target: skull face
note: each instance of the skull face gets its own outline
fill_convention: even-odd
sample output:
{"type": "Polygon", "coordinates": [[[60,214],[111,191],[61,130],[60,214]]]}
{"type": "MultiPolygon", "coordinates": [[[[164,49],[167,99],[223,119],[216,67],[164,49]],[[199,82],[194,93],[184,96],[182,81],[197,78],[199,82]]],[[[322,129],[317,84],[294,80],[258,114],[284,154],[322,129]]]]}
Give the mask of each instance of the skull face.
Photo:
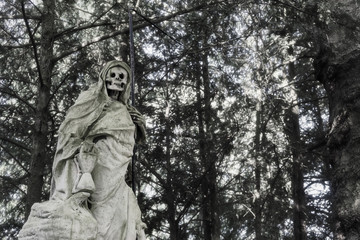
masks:
{"type": "Polygon", "coordinates": [[[113,67],[108,70],[105,81],[107,90],[110,97],[117,100],[122,91],[124,91],[127,83],[128,78],[128,74],[126,70],[124,68],[120,67],[113,67]]]}

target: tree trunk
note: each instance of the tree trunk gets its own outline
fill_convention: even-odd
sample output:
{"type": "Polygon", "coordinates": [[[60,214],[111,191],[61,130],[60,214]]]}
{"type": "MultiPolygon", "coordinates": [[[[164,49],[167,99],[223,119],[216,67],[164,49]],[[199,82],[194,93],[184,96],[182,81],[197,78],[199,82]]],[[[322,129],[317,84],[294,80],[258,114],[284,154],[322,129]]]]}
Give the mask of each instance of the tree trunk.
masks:
{"type": "Polygon", "coordinates": [[[262,234],[262,220],[261,195],[261,161],[260,157],[261,153],[261,143],[260,141],[261,137],[262,125],[261,127],[262,105],[261,100],[259,100],[256,105],[256,125],[254,141],[255,159],[255,181],[254,204],[254,208],[255,220],[254,224],[255,232],[255,239],[257,240],[261,240],[263,239],[262,234]]]}
{"type": "Polygon", "coordinates": [[[171,169],[172,169],[170,161],[170,129],[169,120],[167,117],[166,122],[166,158],[167,174],[166,181],[167,183],[165,191],[166,191],[167,214],[167,216],[169,224],[170,234],[170,240],[180,240],[179,231],[178,221],[176,219],[176,208],[175,201],[174,188],[172,182],[172,176],[171,169]]]}
{"type": "MultiPolygon", "coordinates": [[[[306,240],[306,198],[304,188],[304,182],[303,169],[301,149],[301,144],[299,119],[299,115],[298,98],[295,89],[294,84],[290,85],[290,90],[288,94],[288,102],[290,106],[285,112],[285,133],[287,134],[289,141],[289,145],[290,151],[292,155],[292,174],[291,172],[292,180],[292,198],[294,202],[293,205],[293,228],[294,240],[306,240]]],[[[289,79],[293,80],[295,75],[294,70],[295,67],[293,61],[289,65],[289,79]]]]}
{"type": "Polygon", "coordinates": [[[195,68],[196,73],[194,75],[196,79],[196,88],[197,104],[198,126],[199,136],[198,134],[199,144],[199,157],[202,164],[203,168],[202,174],[206,174],[202,178],[201,191],[202,189],[202,204],[201,208],[202,222],[202,228],[204,239],[211,240],[211,230],[210,211],[208,199],[209,194],[208,190],[209,188],[208,184],[208,180],[206,164],[207,160],[206,151],[206,144],[205,129],[203,113],[204,111],[202,102],[201,89],[202,84],[201,77],[201,72],[200,61],[198,58],[195,64],[195,68]]]}
{"type": "MultiPolygon", "coordinates": [[[[130,52],[130,38],[128,34],[123,34],[118,37],[119,39],[117,43],[118,45],[118,52],[120,59],[121,60],[130,64],[129,58],[130,52]]],[[[134,47],[135,49],[135,46],[134,47]]]]}
{"type": "Polygon", "coordinates": [[[359,184],[360,174],[358,170],[360,167],[360,116],[359,112],[360,104],[358,100],[360,96],[360,83],[359,79],[360,73],[360,54],[356,59],[332,68],[335,74],[333,80],[334,89],[330,92],[329,97],[333,100],[330,106],[331,128],[329,135],[328,144],[331,154],[335,157],[334,162],[334,172],[332,181],[333,201],[335,213],[336,229],[336,239],[360,239],[360,222],[358,216],[360,216],[360,182],[359,184]]]}
{"type": "Polygon", "coordinates": [[[46,151],[48,143],[48,131],[49,109],[51,77],[53,66],[52,57],[53,59],[53,40],[55,25],[54,26],[55,18],[55,0],[44,1],[44,6],[42,15],[40,55],[40,71],[38,92],[38,96],[36,106],[35,122],[34,126],[32,155],[31,156],[30,175],[28,181],[26,208],[26,218],[28,217],[32,205],[36,202],[41,201],[42,193],[42,189],[44,182],[44,172],[46,165],[50,163],[46,151]]]}
{"type": "Polygon", "coordinates": [[[165,132],[166,136],[165,137],[166,153],[165,157],[166,165],[166,184],[165,188],[167,211],[167,217],[169,225],[170,235],[170,240],[180,240],[179,230],[179,226],[178,222],[176,218],[176,209],[175,196],[173,182],[171,159],[171,129],[169,115],[170,109],[168,92],[167,95],[167,105],[165,111],[165,122],[166,120],[165,128],[165,132]]]}
{"type": "Polygon", "coordinates": [[[359,21],[360,21],[359,8],[355,1],[338,1],[332,0],[328,2],[332,17],[327,34],[328,44],[324,45],[317,58],[314,62],[314,66],[318,80],[323,83],[328,94],[329,99],[330,123],[330,130],[328,136],[328,143],[329,150],[334,160],[333,164],[332,185],[333,197],[332,201],[333,205],[334,225],[335,231],[334,238],[338,240],[349,239],[360,239],[360,181],[360,100],[360,53],[358,45],[358,41],[360,34],[356,29],[359,21]]]}
{"type": "Polygon", "coordinates": [[[211,240],[220,240],[220,220],[218,216],[218,196],[216,180],[217,176],[216,164],[217,162],[217,157],[212,146],[214,146],[214,140],[215,140],[212,136],[214,129],[212,129],[211,103],[210,96],[211,95],[210,90],[209,70],[208,57],[207,53],[202,54],[202,74],[204,90],[204,117],[206,125],[205,127],[207,135],[206,136],[206,161],[205,165],[207,170],[207,182],[209,197],[210,218],[211,226],[211,240]]]}
{"type": "Polygon", "coordinates": [[[360,222],[358,216],[360,216],[360,174],[358,170],[360,167],[360,116],[359,112],[360,108],[360,104],[359,100],[360,94],[360,83],[359,79],[360,73],[360,54],[359,56],[339,65],[328,66],[331,70],[333,74],[325,82],[327,91],[329,95],[330,123],[331,127],[328,140],[328,146],[331,154],[334,158],[332,180],[333,201],[335,232],[336,230],[335,239],[360,239],[360,222]]]}
{"type": "Polygon", "coordinates": [[[197,100],[198,129],[199,131],[199,155],[203,170],[203,174],[201,187],[202,195],[202,205],[201,209],[202,221],[202,228],[204,239],[209,240],[216,240],[220,239],[220,222],[218,218],[217,190],[216,183],[217,172],[216,171],[216,157],[212,152],[211,146],[214,144],[210,136],[211,132],[210,127],[212,123],[211,111],[209,78],[207,54],[205,52],[203,56],[194,56],[195,62],[195,72],[194,76],[196,80],[197,100]]]}

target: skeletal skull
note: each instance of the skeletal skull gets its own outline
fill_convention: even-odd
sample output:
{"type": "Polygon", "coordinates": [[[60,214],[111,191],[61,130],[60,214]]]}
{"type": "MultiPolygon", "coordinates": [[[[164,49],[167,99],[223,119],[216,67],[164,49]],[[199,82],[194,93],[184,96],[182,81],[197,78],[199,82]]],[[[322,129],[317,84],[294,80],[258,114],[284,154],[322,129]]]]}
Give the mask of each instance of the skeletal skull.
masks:
{"type": "Polygon", "coordinates": [[[124,68],[120,67],[113,67],[108,70],[105,81],[106,81],[106,86],[108,93],[108,95],[112,98],[117,100],[122,91],[124,91],[127,83],[128,78],[128,74],[126,70],[124,68]]]}

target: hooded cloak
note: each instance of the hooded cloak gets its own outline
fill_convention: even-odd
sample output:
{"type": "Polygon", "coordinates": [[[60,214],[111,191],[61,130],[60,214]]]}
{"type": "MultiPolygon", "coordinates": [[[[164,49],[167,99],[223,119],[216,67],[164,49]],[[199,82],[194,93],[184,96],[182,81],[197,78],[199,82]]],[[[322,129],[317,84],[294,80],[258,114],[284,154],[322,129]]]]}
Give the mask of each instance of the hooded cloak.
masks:
{"type": "Polygon", "coordinates": [[[53,175],[51,186],[51,197],[55,199],[59,199],[63,200],[69,198],[76,181],[76,171],[78,171],[75,165],[71,163],[82,145],[85,141],[91,143],[101,132],[96,135],[90,136],[91,127],[97,122],[104,110],[113,100],[108,96],[105,82],[107,73],[111,67],[122,67],[128,72],[128,80],[118,100],[124,104],[136,127],[135,137],[137,142],[141,143],[145,141],[146,137],[145,128],[145,121],[143,117],[134,107],[129,104],[131,71],[129,67],[126,63],[115,60],[107,63],[101,71],[98,78],[98,82],[90,86],[89,89],[81,93],[72,107],[70,107],[64,120],[59,129],[57,149],[55,155],[52,171],[53,175]],[[66,171],[66,179],[64,179],[64,171],[66,171]]]}

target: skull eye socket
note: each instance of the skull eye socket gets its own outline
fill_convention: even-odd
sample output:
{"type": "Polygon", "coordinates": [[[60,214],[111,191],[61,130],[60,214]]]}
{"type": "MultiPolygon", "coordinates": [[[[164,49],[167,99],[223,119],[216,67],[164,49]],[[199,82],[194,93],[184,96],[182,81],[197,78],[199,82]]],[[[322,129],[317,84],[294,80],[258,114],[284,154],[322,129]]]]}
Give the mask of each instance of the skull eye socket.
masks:
{"type": "Polygon", "coordinates": [[[111,73],[110,76],[111,77],[113,78],[117,75],[115,73],[111,73]]]}
{"type": "Polygon", "coordinates": [[[120,79],[124,79],[124,74],[122,73],[119,74],[120,79]]]}

